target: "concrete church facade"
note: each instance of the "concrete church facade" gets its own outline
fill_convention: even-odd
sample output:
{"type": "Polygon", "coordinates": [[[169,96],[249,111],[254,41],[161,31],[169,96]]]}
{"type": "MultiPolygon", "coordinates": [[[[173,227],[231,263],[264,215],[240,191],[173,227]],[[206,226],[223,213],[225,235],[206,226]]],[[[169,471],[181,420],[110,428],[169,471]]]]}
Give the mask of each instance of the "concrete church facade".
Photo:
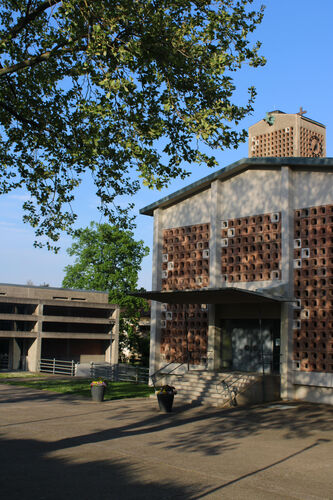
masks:
{"type": "Polygon", "coordinates": [[[153,292],[162,292],[152,305],[150,371],[154,372],[167,364],[171,367],[189,357],[193,368],[216,372],[230,373],[235,372],[276,374],[280,383],[280,394],[283,399],[298,399],[333,404],[333,158],[326,158],[325,127],[303,116],[272,112],[250,130],[249,147],[253,149],[253,137],[262,144],[261,155],[241,160],[141,210],[142,214],[154,217],[153,292]],[[273,156],[265,156],[268,150],[267,138],[271,137],[270,147],[275,147],[273,156]],[[302,149],[295,144],[301,139],[296,123],[302,129],[302,149]],[[190,298],[197,291],[197,296],[191,305],[190,298]],[[178,304],[174,301],[177,296],[182,298],[178,304]],[[232,291],[238,300],[230,299],[232,291]],[[293,131],[293,139],[287,137],[293,131]]]}

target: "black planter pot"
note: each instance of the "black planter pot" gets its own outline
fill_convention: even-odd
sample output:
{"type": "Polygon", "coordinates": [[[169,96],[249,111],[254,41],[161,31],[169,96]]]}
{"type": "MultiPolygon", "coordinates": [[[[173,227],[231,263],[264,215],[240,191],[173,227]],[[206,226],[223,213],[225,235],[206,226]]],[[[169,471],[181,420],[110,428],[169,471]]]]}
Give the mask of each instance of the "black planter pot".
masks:
{"type": "Polygon", "coordinates": [[[95,386],[91,386],[91,392],[92,400],[96,402],[101,402],[104,400],[105,386],[99,385],[93,385],[95,386]]]}
{"type": "Polygon", "coordinates": [[[158,401],[160,410],[164,412],[171,412],[174,398],[174,394],[166,393],[158,393],[157,396],[158,401]]]}

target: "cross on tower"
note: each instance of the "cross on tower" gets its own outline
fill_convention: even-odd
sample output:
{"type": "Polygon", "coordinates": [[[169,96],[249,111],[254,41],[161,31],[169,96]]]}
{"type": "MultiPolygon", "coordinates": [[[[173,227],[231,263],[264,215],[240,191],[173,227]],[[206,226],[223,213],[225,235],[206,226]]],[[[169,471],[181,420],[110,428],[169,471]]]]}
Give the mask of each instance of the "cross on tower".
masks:
{"type": "Polygon", "coordinates": [[[300,107],[300,109],[298,113],[297,114],[302,116],[303,115],[307,113],[307,112],[305,109],[304,112],[302,107],[300,107]]]}

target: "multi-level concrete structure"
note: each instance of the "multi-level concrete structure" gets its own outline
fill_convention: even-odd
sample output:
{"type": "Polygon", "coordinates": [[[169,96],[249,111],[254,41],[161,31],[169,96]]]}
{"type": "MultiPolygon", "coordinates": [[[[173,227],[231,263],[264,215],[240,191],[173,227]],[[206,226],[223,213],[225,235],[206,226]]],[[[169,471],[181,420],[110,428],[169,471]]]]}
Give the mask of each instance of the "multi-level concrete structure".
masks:
{"type": "Polygon", "coordinates": [[[267,113],[265,118],[253,125],[249,129],[249,157],[326,157],[326,131],[325,126],[315,121],[304,116],[302,109],[296,114],[287,114],[278,110],[267,113]]]}
{"type": "Polygon", "coordinates": [[[60,360],[73,360],[81,363],[110,361],[110,356],[113,363],[118,363],[119,309],[116,305],[108,304],[108,293],[56,288],[0,284],[0,358],[8,360],[9,368],[16,369],[22,368],[32,371],[38,371],[40,358],[56,358],[60,360]]]}
{"type": "MultiPolygon", "coordinates": [[[[280,380],[282,398],[327,402],[333,404],[333,158],[295,157],[254,158],[243,159],[141,210],[143,214],[154,217],[153,291],[145,296],[156,301],[152,305],[151,352],[151,373],[167,364],[184,360],[190,351],[190,365],[214,372],[275,373],[280,380]]],[[[287,126],[278,119],[296,116],[277,113],[275,123],[277,127],[287,126]]],[[[253,135],[257,136],[260,123],[251,128],[250,149],[253,135]]],[[[292,151],[299,151],[301,139],[300,134],[292,151]]],[[[322,130],[322,148],[325,152],[325,136],[322,130]]],[[[301,127],[305,119],[300,114],[295,120],[301,120],[301,127]]]]}

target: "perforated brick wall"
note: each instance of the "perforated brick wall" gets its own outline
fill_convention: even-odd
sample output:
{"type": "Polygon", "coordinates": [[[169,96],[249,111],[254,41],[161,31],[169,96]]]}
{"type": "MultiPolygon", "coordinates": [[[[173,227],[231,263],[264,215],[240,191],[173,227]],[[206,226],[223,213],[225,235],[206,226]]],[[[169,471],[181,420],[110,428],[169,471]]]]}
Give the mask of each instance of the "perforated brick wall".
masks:
{"type": "Polygon", "coordinates": [[[297,301],[294,312],[293,336],[294,352],[294,368],[304,371],[325,372],[333,372],[333,205],[324,205],[295,210],[294,233],[294,291],[297,301]]]}
{"type": "Polygon", "coordinates": [[[195,289],[205,287],[209,285],[209,249],[210,227],[209,223],[191,226],[181,227],[164,230],[163,236],[162,275],[162,290],[172,290],[195,289]]]}
{"type": "Polygon", "coordinates": [[[222,238],[221,243],[221,270],[223,280],[230,283],[235,282],[261,281],[266,280],[280,279],[281,239],[281,217],[279,212],[275,213],[263,214],[234,219],[223,220],[221,234],[222,238]]]}
{"type": "Polygon", "coordinates": [[[208,318],[208,313],[205,305],[199,305],[195,304],[187,306],[187,312],[188,316],[185,323],[185,313],[183,305],[177,305],[163,304],[162,309],[161,342],[161,352],[166,361],[186,361],[187,345],[191,356],[191,364],[199,364],[207,354],[207,340],[208,318]]]}
{"type": "MultiPolygon", "coordinates": [[[[209,253],[210,223],[196,225],[167,229],[163,231],[163,247],[161,268],[162,276],[162,290],[174,290],[197,289],[209,286],[209,253]]],[[[170,305],[162,304],[161,334],[161,352],[166,361],[185,360],[187,349],[191,352],[191,360],[192,364],[198,364],[207,353],[207,333],[208,323],[206,306],[196,305],[188,305],[187,329],[186,330],[183,305],[170,305]]]]}
{"type": "Polygon", "coordinates": [[[294,128],[292,127],[285,127],[281,129],[251,137],[250,150],[251,157],[289,157],[294,156],[294,128]]]}
{"type": "Polygon", "coordinates": [[[324,135],[313,131],[308,129],[309,128],[300,127],[300,156],[305,157],[323,157],[323,151],[324,135]]]}

